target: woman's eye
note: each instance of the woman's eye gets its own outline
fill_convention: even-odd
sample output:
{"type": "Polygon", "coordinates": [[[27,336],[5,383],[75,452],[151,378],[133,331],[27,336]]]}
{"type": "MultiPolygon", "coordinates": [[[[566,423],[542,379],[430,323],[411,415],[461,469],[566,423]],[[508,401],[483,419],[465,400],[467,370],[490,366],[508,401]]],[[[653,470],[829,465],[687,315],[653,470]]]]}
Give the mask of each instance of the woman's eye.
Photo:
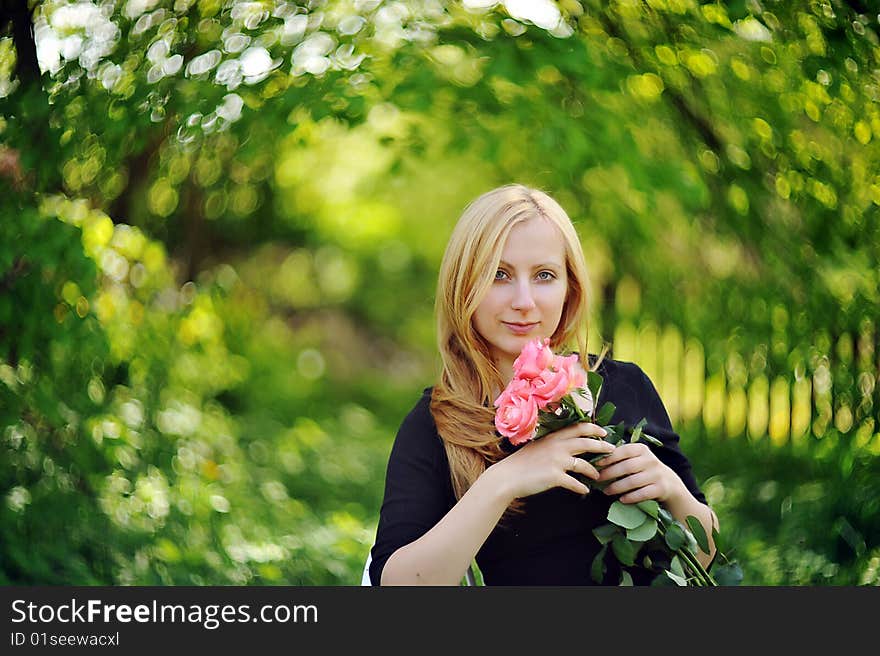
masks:
{"type": "Polygon", "coordinates": [[[504,271],[499,269],[500,270],[497,270],[495,275],[495,279],[498,280],[502,279],[501,276],[506,276],[506,274],[504,271]]]}
{"type": "Polygon", "coordinates": [[[545,280],[551,280],[556,277],[555,276],[552,272],[548,271],[543,271],[538,274],[538,275],[540,279],[545,280]],[[540,277],[545,275],[546,273],[546,277],[540,277]]]}

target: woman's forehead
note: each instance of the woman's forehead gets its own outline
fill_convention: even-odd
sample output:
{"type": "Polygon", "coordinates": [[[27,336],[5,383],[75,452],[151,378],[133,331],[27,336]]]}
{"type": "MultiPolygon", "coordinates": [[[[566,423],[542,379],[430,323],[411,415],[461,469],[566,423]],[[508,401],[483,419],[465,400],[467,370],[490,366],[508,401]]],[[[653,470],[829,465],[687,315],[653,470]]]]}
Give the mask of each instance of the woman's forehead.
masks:
{"type": "Polygon", "coordinates": [[[514,225],[507,236],[502,251],[502,259],[514,258],[518,260],[529,259],[560,259],[564,260],[566,247],[564,238],[558,227],[551,221],[543,217],[533,217],[514,225]]]}

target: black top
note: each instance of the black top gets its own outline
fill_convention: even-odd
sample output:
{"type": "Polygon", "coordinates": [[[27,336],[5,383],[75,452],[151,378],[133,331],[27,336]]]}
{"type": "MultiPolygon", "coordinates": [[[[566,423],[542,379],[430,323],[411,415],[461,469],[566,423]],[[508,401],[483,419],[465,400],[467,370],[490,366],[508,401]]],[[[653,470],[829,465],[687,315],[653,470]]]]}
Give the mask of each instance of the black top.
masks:
{"type": "MultiPolygon", "coordinates": [[[[486,585],[594,585],[590,572],[591,564],[600,547],[591,530],[605,521],[613,498],[596,491],[583,497],[567,489],[557,487],[523,499],[525,512],[504,518],[494,529],[475,557],[486,585]]],[[[418,539],[434,526],[456,503],[451,482],[447,456],[430,411],[431,388],[429,387],[403,421],[392,447],[386,473],[385,492],[369,569],[372,584],[378,586],[386,560],[398,549],[418,539]]],[[[644,431],[662,441],[663,447],[651,447],[660,460],[676,472],[697,500],[707,502],[692,473],[689,461],[679,448],[679,437],[673,429],[667,412],[652,382],[636,364],[605,358],[597,371],[604,378],[598,402],[611,401],[617,407],[610,424],[622,422],[632,427],[644,417],[648,421],[644,431]]]]}

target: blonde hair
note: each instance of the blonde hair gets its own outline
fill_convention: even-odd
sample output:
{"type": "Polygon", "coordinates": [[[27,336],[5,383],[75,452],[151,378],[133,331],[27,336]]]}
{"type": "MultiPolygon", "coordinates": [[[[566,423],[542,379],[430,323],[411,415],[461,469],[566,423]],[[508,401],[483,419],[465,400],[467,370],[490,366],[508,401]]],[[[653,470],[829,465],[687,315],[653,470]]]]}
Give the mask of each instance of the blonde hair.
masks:
{"type": "Polygon", "coordinates": [[[545,192],[518,184],[509,184],[484,193],[467,206],[453,229],[440,266],[435,304],[435,313],[441,372],[432,393],[431,411],[448,457],[453,489],[459,499],[488,466],[504,457],[500,440],[494,429],[493,393],[503,389],[507,382],[493,360],[487,343],[472,325],[472,317],[493,282],[508,235],[514,226],[535,217],[542,217],[560,229],[565,245],[568,288],[559,324],[550,339],[550,346],[555,352],[576,351],[584,370],[596,368],[605,354],[607,347],[593,366],[589,366],[587,344],[589,329],[589,283],[582,246],[572,222],[562,207],[545,192]]]}

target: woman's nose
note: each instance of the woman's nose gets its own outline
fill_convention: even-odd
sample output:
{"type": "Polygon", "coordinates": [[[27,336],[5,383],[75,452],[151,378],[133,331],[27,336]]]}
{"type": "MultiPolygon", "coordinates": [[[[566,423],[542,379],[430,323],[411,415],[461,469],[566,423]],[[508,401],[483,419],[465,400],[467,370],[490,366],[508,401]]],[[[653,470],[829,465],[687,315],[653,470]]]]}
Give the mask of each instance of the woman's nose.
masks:
{"type": "Polygon", "coordinates": [[[512,308],[519,310],[527,310],[535,307],[535,304],[531,288],[529,283],[524,283],[517,285],[512,304],[512,308]]]}

